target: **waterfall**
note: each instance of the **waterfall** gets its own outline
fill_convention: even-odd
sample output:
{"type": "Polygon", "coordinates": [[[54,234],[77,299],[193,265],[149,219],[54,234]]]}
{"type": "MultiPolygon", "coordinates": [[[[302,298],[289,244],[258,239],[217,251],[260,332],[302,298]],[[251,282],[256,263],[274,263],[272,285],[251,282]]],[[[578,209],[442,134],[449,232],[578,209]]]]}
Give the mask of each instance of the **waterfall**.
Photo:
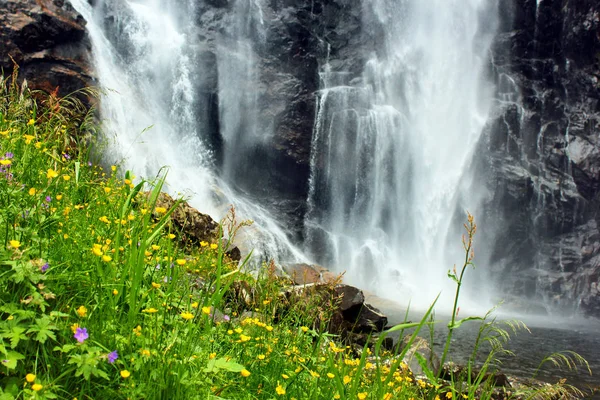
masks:
{"type": "MultiPolygon", "coordinates": [[[[374,38],[375,47],[362,49],[364,62],[358,72],[319,54],[319,87],[310,158],[310,180],[304,224],[303,252],[291,243],[284,219],[277,212],[268,173],[277,163],[273,161],[274,114],[263,101],[275,91],[262,73],[268,68],[271,79],[278,76],[268,56],[273,38],[270,24],[280,21],[269,5],[258,0],[235,0],[214,6],[202,1],[148,0],[129,1],[97,0],[93,7],[84,0],[70,0],[88,22],[97,78],[105,93],[100,102],[105,142],[104,162],[117,162],[141,176],[151,177],[163,166],[169,166],[168,191],[188,195],[193,206],[219,219],[232,203],[240,216],[257,221],[247,248],[282,262],[315,260],[346,275],[347,281],[391,298],[400,290],[429,303],[445,285],[446,271],[462,259],[459,228],[467,209],[476,215],[481,194],[472,181],[471,162],[491,105],[493,86],[485,77],[495,26],[496,3],[482,0],[379,0],[363,1],[361,34],[374,38]]],[[[327,36],[317,38],[327,48],[327,36]]],[[[291,61],[300,53],[293,49],[291,61]]]]}
{"type": "Polygon", "coordinates": [[[466,210],[477,215],[479,199],[483,196],[471,183],[471,162],[492,103],[493,86],[485,77],[489,50],[494,34],[496,8],[495,3],[483,0],[441,0],[424,2],[419,0],[370,0],[363,3],[363,28],[380,29],[384,34],[368,58],[361,76],[354,77],[347,71],[335,70],[326,59],[321,68],[321,87],[312,145],[309,208],[305,224],[307,250],[321,262],[345,271],[348,280],[386,297],[413,297],[413,301],[431,302],[442,288],[450,296],[453,285],[444,272],[463,259],[457,220],[464,220],[466,210]]]}
{"type": "Polygon", "coordinates": [[[226,161],[224,175],[217,172],[215,166],[219,157],[215,150],[215,124],[221,127],[227,160],[232,160],[241,149],[235,147],[239,142],[242,128],[255,132],[260,129],[252,115],[255,102],[252,92],[256,71],[252,61],[250,43],[244,39],[249,30],[261,22],[261,8],[249,0],[237,0],[230,31],[224,34],[219,45],[219,95],[222,111],[215,123],[210,95],[206,93],[208,71],[204,70],[206,50],[198,44],[197,17],[200,1],[178,1],[142,0],[138,1],[98,0],[93,7],[85,0],[70,0],[88,22],[87,29],[91,40],[95,70],[99,86],[105,91],[100,101],[103,134],[102,157],[104,163],[116,163],[140,176],[151,179],[164,166],[168,167],[167,189],[171,194],[183,194],[194,207],[218,220],[227,212],[230,204],[236,206],[238,219],[252,219],[255,223],[250,234],[244,236],[248,243],[241,244],[244,250],[266,257],[277,255],[289,261],[307,261],[289,240],[284,229],[260,204],[250,201],[233,188],[224,178],[230,175],[227,165],[239,166],[226,161]],[[242,83],[247,85],[246,89],[240,88],[242,83]]]}

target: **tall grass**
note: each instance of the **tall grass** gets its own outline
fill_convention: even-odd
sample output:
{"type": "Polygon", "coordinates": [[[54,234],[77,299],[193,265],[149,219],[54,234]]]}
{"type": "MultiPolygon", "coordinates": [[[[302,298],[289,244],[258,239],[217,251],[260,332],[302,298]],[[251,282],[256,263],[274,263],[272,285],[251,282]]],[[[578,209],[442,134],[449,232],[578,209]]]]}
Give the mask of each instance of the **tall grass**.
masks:
{"type": "MultiPolygon", "coordinates": [[[[135,181],[132,173],[113,166],[106,171],[90,162],[89,147],[94,131],[92,114],[75,95],[64,98],[31,92],[13,76],[0,82],[0,399],[225,399],[407,399],[448,397],[448,393],[473,399],[482,381],[454,382],[442,381],[436,371],[428,371],[429,379],[416,379],[402,359],[422,328],[431,325],[435,300],[420,322],[399,324],[387,332],[414,329],[407,346],[395,353],[382,350],[383,335],[362,352],[341,344],[336,336],[322,331],[338,299],[323,302],[306,291],[292,305],[282,296],[288,282],[273,275],[271,266],[258,273],[247,271],[244,264],[231,261],[225,253],[240,225],[232,212],[223,223],[226,241],[216,237],[194,246],[183,246],[178,239],[181,235],[170,221],[178,202],[168,210],[156,204],[168,173],[164,169],[154,178],[135,181]],[[250,298],[240,298],[233,286],[249,288],[250,298]]],[[[481,340],[486,340],[492,324],[482,329],[481,340]]],[[[464,322],[452,320],[451,331],[464,322]]]]}

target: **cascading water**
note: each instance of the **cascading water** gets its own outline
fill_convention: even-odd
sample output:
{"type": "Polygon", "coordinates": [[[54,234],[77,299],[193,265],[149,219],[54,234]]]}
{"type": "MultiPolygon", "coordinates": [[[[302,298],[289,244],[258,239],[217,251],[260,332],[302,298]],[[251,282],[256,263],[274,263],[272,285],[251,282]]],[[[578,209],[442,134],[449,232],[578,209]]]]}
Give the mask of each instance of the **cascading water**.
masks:
{"type": "Polygon", "coordinates": [[[414,301],[430,302],[448,280],[444,271],[461,260],[460,236],[455,227],[455,213],[468,210],[476,214],[480,193],[474,192],[470,185],[471,173],[469,169],[478,139],[487,119],[493,93],[492,85],[484,79],[488,53],[494,32],[496,3],[483,0],[394,1],[378,0],[363,2],[363,29],[380,29],[384,34],[365,65],[362,76],[354,77],[347,71],[335,71],[327,61],[321,68],[322,89],[319,94],[318,111],[312,145],[309,208],[306,223],[307,247],[320,261],[345,271],[348,280],[388,297],[411,293],[414,301]]]}
{"type": "MultiPolygon", "coordinates": [[[[115,0],[97,1],[93,7],[84,0],[71,0],[72,4],[88,22],[87,28],[92,42],[95,68],[100,86],[106,90],[100,102],[104,134],[106,141],[103,157],[105,162],[115,162],[143,177],[153,177],[163,165],[169,167],[168,190],[173,193],[184,192],[192,205],[218,219],[227,211],[229,203],[236,205],[238,217],[253,219],[257,227],[247,238],[250,242],[243,245],[259,254],[270,255],[279,254],[290,260],[304,260],[303,256],[289,241],[282,227],[258,204],[252,203],[235,193],[224,180],[214,172],[215,154],[210,144],[214,121],[211,121],[211,101],[202,90],[206,72],[202,70],[203,49],[196,45],[196,22],[198,2],[148,0],[135,2],[115,0]]],[[[260,10],[255,4],[245,0],[238,0],[231,31],[224,34],[220,47],[219,73],[226,79],[220,79],[219,95],[222,105],[218,123],[222,128],[226,148],[233,154],[242,129],[255,132],[258,128],[251,115],[253,111],[252,85],[255,74],[248,42],[243,40],[246,22],[253,26],[260,21],[260,10]],[[257,19],[247,15],[249,10],[258,15],[257,19]],[[245,90],[240,87],[242,83],[248,86],[245,90]]]]}

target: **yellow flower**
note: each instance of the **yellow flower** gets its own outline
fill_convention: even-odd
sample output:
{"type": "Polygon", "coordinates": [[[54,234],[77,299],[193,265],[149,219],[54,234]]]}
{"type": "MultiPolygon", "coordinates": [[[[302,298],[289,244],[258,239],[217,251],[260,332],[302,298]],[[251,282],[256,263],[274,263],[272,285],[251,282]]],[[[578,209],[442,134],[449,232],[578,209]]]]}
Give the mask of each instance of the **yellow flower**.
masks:
{"type": "Polygon", "coordinates": [[[342,397],[338,394],[335,394],[334,397],[335,400],[337,400],[341,398],[342,397]]]}
{"type": "Polygon", "coordinates": [[[279,384],[278,384],[275,390],[278,395],[282,395],[286,394],[286,390],[279,384]]]}
{"type": "Polygon", "coordinates": [[[37,384],[33,384],[31,388],[32,388],[32,390],[36,391],[36,392],[41,390],[44,387],[40,384],[36,383],[37,384]]]}
{"type": "Polygon", "coordinates": [[[117,168],[114,164],[113,166],[112,164],[111,169],[113,172],[116,171],[117,168]]]}
{"type": "Polygon", "coordinates": [[[31,126],[35,124],[35,121],[32,117],[27,123],[28,126],[31,126]]]}
{"type": "Polygon", "coordinates": [[[108,194],[109,193],[111,192],[111,188],[109,187],[104,187],[104,192],[108,194]]]}
{"type": "Polygon", "coordinates": [[[32,188],[29,189],[28,193],[31,197],[32,196],[36,194],[36,189],[32,187],[32,188]]]}
{"type": "Polygon", "coordinates": [[[155,212],[159,214],[163,214],[166,213],[167,209],[163,207],[155,207],[155,212]]]}
{"type": "Polygon", "coordinates": [[[173,234],[168,234],[168,238],[170,239],[174,239],[176,236],[173,234]]]}
{"type": "Polygon", "coordinates": [[[153,250],[155,251],[160,249],[160,246],[152,244],[154,245],[151,246],[152,250],[153,250]]]}
{"type": "Polygon", "coordinates": [[[11,247],[15,248],[15,249],[20,247],[21,245],[21,243],[19,241],[15,240],[10,240],[9,243],[11,247]]]}
{"type": "Polygon", "coordinates": [[[359,400],[363,400],[367,398],[367,394],[369,393],[366,392],[361,392],[363,393],[359,393],[358,392],[357,397],[359,400]]]}
{"type": "Polygon", "coordinates": [[[4,166],[11,165],[11,160],[7,159],[2,159],[4,160],[0,160],[0,165],[4,166]]]}
{"type": "Polygon", "coordinates": [[[256,357],[260,360],[264,360],[266,356],[263,354],[261,354],[256,357]]]}
{"type": "Polygon", "coordinates": [[[452,392],[447,392],[445,396],[447,399],[452,399],[453,397],[453,396],[452,392]]]}
{"type": "Polygon", "coordinates": [[[47,179],[57,178],[56,177],[58,176],[58,172],[52,169],[48,169],[47,172],[47,179]]]}
{"type": "Polygon", "coordinates": [[[112,257],[108,255],[103,255],[102,258],[103,261],[106,262],[110,262],[112,259],[112,257]]]}
{"type": "Polygon", "coordinates": [[[180,314],[182,318],[186,320],[190,320],[194,318],[194,315],[192,313],[188,312],[184,312],[180,314]]]}
{"type": "Polygon", "coordinates": [[[63,180],[68,181],[72,178],[68,175],[63,175],[63,180]]]}
{"type": "Polygon", "coordinates": [[[246,342],[251,340],[251,336],[246,336],[248,335],[241,334],[240,337],[240,341],[242,342],[246,342]]]}
{"type": "Polygon", "coordinates": [[[58,195],[57,194],[56,199],[60,201],[61,199],[62,201],[63,195],[58,195]]]}
{"type": "Polygon", "coordinates": [[[214,352],[209,354],[209,359],[214,359],[216,357],[216,353],[214,352]]]}
{"type": "Polygon", "coordinates": [[[251,374],[247,369],[243,369],[240,373],[243,377],[247,377],[251,375],[251,374]]]}
{"type": "Polygon", "coordinates": [[[303,332],[307,332],[309,329],[308,327],[304,326],[302,326],[301,329],[303,332]]]}
{"type": "Polygon", "coordinates": [[[157,289],[161,287],[161,284],[153,282],[151,283],[152,287],[157,289]]]}
{"type": "Polygon", "coordinates": [[[150,308],[142,310],[142,312],[149,313],[151,314],[154,313],[158,312],[158,310],[154,308],[150,308]]]}
{"type": "Polygon", "coordinates": [[[76,324],[72,324],[70,328],[71,328],[71,329],[74,334],[77,330],[78,327],[79,329],[79,324],[75,323],[76,324]]]}
{"type": "Polygon", "coordinates": [[[201,309],[203,314],[210,315],[211,311],[211,308],[206,306],[205,307],[201,307],[203,308],[201,309]]]}
{"type": "Polygon", "coordinates": [[[335,375],[331,373],[327,373],[327,377],[331,379],[332,379],[336,376],[335,375]]]}
{"type": "Polygon", "coordinates": [[[343,383],[346,384],[350,383],[352,379],[351,378],[351,377],[347,375],[343,377],[343,383]]]}
{"type": "Polygon", "coordinates": [[[130,377],[131,373],[127,370],[124,370],[120,371],[120,373],[121,377],[125,379],[129,377],[130,377]]]}
{"type": "Polygon", "coordinates": [[[146,349],[142,349],[141,352],[142,355],[145,356],[149,357],[151,355],[150,351],[146,349]]]}
{"type": "Polygon", "coordinates": [[[102,256],[103,254],[102,250],[101,252],[101,247],[96,247],[95,245],[92,249],[92,252],[97,256],[102,256]]]}
{"type": "Polygon", "coordinates": [[[31,373],[30,373],[28,374],[27,374],[25,378],[27,382],[31,383],[35,381],[36,377],[36,375],[31,373]]]}
{"type": "Polygon", "coordinates": [[[25,140],[25,144],[30,144],[35,137],[36,136],[30,135],[26,135],[28,134],[24,135],[25,140]]]}
{"type": "Polygon", "coordinates": [[[213,250],[218,248],[218,245],[213,243],[213,244],[210,245],[210,248],[213,249],[213,250]]]}
{"type": "Polygon", "coordinates": [[[116,295],[120,294],[119,293],[117,289],[113,289],[112,294],[116,296],[116,295]]]}
{"type": "Polygon", "coordinates": [[[86,307],[82,305],[76,311],[79,316],[83,318],[84,317],[87,315],[87,311],[88,311],[86,307]]]}
{"type": "Polygon", "coordinates": [[[191,305],[191,307],[195,309],[198,308],[199,304],[199,303],[195,301],[195,303],[194,301],[191,305]]]}
{"type": "Polygon", "coordinates": [[[10,129],[4,131],[0,131],[0,135],[5,136],[6,136],[10,133],[10,129]]]}
{"type": "Polygon", "coordinates": [[[202,241],[200,243],[201,247],[205,247],[208,246],[208,242],[202,241]]]}
{"type": "Polygon", "coordinates": [[[289,379],[289,376],[286,374],[282,374],[282,378],[285,379],[289,379]]]}
{"type": "Polygon", "coordinates": [[[42,147],[42,143],[40,142],[36,142],[34,145],[36,149],[40,149],[42,147]]]}
{"type": "Polygon", "coordinates": [[[176,262],[178,265],[182,266],[186,264],[186,260],[184,259],[177,259],[176,262]]]}

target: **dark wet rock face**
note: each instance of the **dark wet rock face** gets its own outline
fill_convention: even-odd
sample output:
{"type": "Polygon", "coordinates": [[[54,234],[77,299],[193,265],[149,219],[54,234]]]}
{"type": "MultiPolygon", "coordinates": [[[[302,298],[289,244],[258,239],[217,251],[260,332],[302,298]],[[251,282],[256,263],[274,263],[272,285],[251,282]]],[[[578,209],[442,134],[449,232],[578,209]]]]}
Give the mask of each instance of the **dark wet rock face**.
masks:
{"type": "Polygon", "coordinates": [[[480,224],[495,229],[487,235],[497,238],[488,255],[506,291],[516,296],[549,305],[552,311],[572,312],[577,311],[599,316],[600,304],[597,288],[600,271],[599,252],[598,210],[600,205],[600,4],[593,0],[564,1],[552,0],[500,0],[500,30],[493,47],[492,68],[497,86],[497,107],[488,125],[479,162],[490,192],[485,208],[487,212],[480,224]]]}
{"type": "Polygon", "coordinates": [[[0,66],[6,74],[13,70],[13,60],[20,66],[20,79],[27,79],[29,87],[50,92],[58,89],[58,94],[62,96],[92,84],[93,80],[89,61],[90,44],[85,31],[85,22],[67,1],[61,0],[3,0],[0,4],[0,66]]]}

